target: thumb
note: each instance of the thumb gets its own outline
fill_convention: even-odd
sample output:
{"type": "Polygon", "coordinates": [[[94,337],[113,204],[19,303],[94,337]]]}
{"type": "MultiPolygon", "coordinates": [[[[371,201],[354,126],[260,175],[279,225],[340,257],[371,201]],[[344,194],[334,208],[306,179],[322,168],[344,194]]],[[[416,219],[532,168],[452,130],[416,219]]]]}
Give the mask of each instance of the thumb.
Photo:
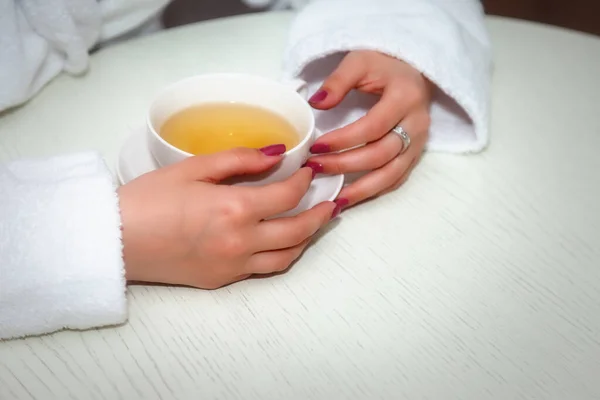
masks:
{"type": "Polygon", "coordinates": [[[308,101],[313,108],[324,110],[330,109],[338,105],[350,91],[356,87],[364,75],[364,64],[359,57],[352,57],[350,53],[342,60],[338,66],[329,76],[318,90],[310,97],[308,101]]]}
{"type": "Polygon", "coordinates": [[[180,166],[184,169],[188,178],[194,180],[216,183],[231,177],[252,174],[258,174],[267,171],[281,161],[282,157],[286,150],[285,144],[276,144],[259,149],[243,148],[236,148],[204,156],[196,156],[189,158],[182,162],[180,166]]]}

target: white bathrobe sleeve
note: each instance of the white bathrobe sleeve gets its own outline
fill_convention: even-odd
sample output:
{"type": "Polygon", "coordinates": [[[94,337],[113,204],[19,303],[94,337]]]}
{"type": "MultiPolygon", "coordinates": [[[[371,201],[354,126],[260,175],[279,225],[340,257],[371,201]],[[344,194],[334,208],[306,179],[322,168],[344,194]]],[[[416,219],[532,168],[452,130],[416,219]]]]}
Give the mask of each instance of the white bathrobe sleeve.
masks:
{"type": "MultiPolygon", "coordinates": [[[[303,2],[309,4],[303,8],[292,26],[289,43],[284,59],[284,69],[287,77],[299,76],[309,82],[310,91],[314,91],[339,62],[344,52],[360,49],[376,50],[406,61],[430,79],[437,87],[432,104],[429,149],[450,152],[478,152],[488,144],[488,123],[490,103],[491,52],[481,4],[475,0],[280,0],[294,7],[303,2]]],[[[364,96],[353,92],[342,104],[331,111],[318,112],[317,120],[320,128],[326,131],[345,125],[363,116],[373,103],[364,96]]]]}
{"type": "Polygon", "coordinates": [[[122,253],[119,206],[112,177],[99,155],[95,153],[83,153],[41,160],[23,160],[0,166],[0,339],[48,333],[65,328],[84,329],[122,323],[127,318],[126,291],[122,253]]]}
{"type": "Polygon", "coordinates": [[[140,29],[147,29],[146,25],[158,16],[170,0],[0,0],[0,111],[22,104],[39,92],[42,88],[60,73],[81,74],[87,70],[89,62],[89,51],[95,46],[140,29]]]}

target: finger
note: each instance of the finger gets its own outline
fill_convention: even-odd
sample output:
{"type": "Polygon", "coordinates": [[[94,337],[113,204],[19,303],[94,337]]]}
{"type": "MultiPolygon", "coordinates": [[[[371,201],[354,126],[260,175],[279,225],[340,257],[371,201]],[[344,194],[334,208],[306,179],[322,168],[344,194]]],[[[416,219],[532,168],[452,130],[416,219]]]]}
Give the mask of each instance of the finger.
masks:
{"type": "Polygon", "coordinates": [[[295,208],[307,192],[313,179],[313,169],[305,167],[299,170],[286,180],[258,187],[247,187],[243,188],[247,195],[245,196],[251,203],[251,208],[257,221],[268,218],[295,208]]]}
{"type": "Polygon", "coordinates": [[[175,171],[179,172],[183,171],[183,176],[190,179],[215,183],[231,177],[250,174],[256,174],[264,172],[275,166],[281,159],[281,155],[286,152],[285,145],[274,145],[261,149],[237,148],[204,156],[194,156],[170,167],[175,171]]]}
{"type": "Polygon", "coordinates": [[[313,157],[308,160],[307,165],[312,166],[316,170],[328,174],[339,174],[359,172],[379,168],[386,164],[399,154],[402,150],[404,145],[398,134],[390,133],[376,141],[361,147],[340,153],[313,157]]]}
{"type": "MultiPolygon", "coordinates": [[[[353,205],[369,198],[375,196],[399,183],[406,172],[411,170],[414,162],[418,161],[422,153],[428,138],[428,134],[430,123],[428,111],[414,112],[404,120],[400,124],[409,135],[411,139],[411,143],[409,148],[387,164],[365,175],[343,189],[338,198],[342,198],[347,199],[349,205],[353,205]]],[[[396,135],[393,131],[388,135],[396,135]]]]}
{"type": "Polygon", "coordinates": [[[236,277],[231,280],[230,284],[236,283],[247,279],[253,275],[251,274],[243,274],[241,275],[236,277]]]}
{"type": "Polygon", "coordinates": [[[190,286],[208,290],[213,290],[221,288],[238,282],[249,278],[252,274],[243,274],[238,276],[233,277],[229,276],[219,276],[209,280],[205,280],[196,283],[190,286]]]}
{"type": "Polygon", "coordinates": [[[417,165],[419,164],[422,157],[422,153],[415,157],[405,173],[402,176],[402,177],[389,188],[379,193],[378,196],[384,195],[397,189],[401,186],[407,181],[417,165]]]}
{"type": "Polygon", "coordinates": [[[308,210],[303,212],[293,217],[279,218],[262,222],[258,225],[255,237],[256,241],[256,247],[261,251],[265,251],[283,249],[293,247],[301,243],[311,237],[320,229],[330,221],[337,206],[335,202],[324,202],[308,210]]]}
{"type": "Polygon", "coordinates": [[[309,100],[309,103],[315,108],[323,110],[331,109],[340,103],[343,99],[351,90],[355,88],[366,73],[366,67],[364,61],[350,53],[343,59],[335,70],[329,76],[324,82],[319,90],[314,93],[309,100]]]}
{"type": "Polygon", "coordinates": [[[393,185],[407,170],[412,162],[412,158],[405,156],[398,156],[384,166],[365,175],[343,189],[338,198],[347,199],[349,205],[353,205],[375,196],[382,191],[393,185]]]}
{"type": "Polygon", "coordinates": [[[403,175],[394,183],[388,188],[378,193],[377,196],[381,196],[387,194],[396,190],[406,182],[410,176],[415,167],[417,163],[418,163],[416,158],[409,166],[403,175]]]}
{"type": "Polygon", "coordinates": [[[414,143],[414,147],[407,149],[407,156],[414,156],[413,160],[403,175],[390,187],[384,190],[377,195],[380,196],[396,190],[406,182],[414,169],[421,159],[425,145],[429,136],[430,119],[428,111],[416,115],[414,118],[406,119],[408,120],[402,124],[415,131],[419,130],[424,133],[416,136],[414,143]]]}
{"type": "Polygon", "coordinates": [[[402,88],[396,84],[387,88],[384,92],[379,102],[368,111],[366,115],[354,122],[346,126],[328,133],[322,136],[315,142],[311,148],[311,152],[315,154],[333,152],[347,149],[380,139],[382,137],[390,131],[405,117],[409,110],[410,104],[402,94],[402,88]]]}
{"type": "Polygon", "coordinates": [[[270,251],[257,253],[252,256],[251,257],[246,265],[246,272],[253,274],[268,274],[283,271],[289,267],[293,262],[299,258],[306,247],[310,243],[311,238],[308,239],[293,247],[282,250],[270,251]]]}

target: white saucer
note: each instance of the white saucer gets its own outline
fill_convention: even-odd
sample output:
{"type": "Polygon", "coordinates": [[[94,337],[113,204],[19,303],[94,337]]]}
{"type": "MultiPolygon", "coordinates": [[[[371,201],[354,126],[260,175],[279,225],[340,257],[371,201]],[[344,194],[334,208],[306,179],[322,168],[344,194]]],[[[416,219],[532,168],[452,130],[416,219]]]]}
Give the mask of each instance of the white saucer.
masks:
{"type": "MultiPolygon", "coordinates": [[[[135,128],[123,145],[120,151],[117,168],[117,175],[121,184],[125,184],[138,177],[159,168],[159,167],[151,154],[147,145],[145,127],[135,128]]],[[[310,188],[297,207],[279,216],[292,216],[311,208],[324,201],[333,201],[337,196],[343,187],[344,179],[344,175],[317,175],[311,184],[310,188]]]]}

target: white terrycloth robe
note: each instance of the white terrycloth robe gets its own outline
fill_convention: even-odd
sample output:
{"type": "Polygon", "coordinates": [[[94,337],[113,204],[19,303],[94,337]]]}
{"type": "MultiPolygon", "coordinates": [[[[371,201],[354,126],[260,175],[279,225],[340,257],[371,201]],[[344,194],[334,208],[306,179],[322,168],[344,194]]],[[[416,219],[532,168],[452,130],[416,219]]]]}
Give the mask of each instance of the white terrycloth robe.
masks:
{"type": "MultiPolygon", "coordinates": [[[[65,328],[80,329],[123,323],[127,316],[118,201],[109,171],[97,153],[83,153],[40,160],[18,160],[0,167],[0,339],[46,333],[65,328]]],[[[490,67],[490,50],[481,4],[476,0],[246,0],[251,6],[290,7],[301,8],[290,32],[289,46],[282,56],[285,75],[303,77],[315,91],[345,51],[360,49],[378,50],[409,62],[437,85],[431,112],[432,122],[428,149],[452,152],[474,152],[482,150],[488,142],[490,67]]],[[[89,50],[97,45],[153,28],[167,0],[0,0],[0,111],[24,103],[59,73],[81,74],[88,68],[89,50]]],[[[318,112],[318,123],[323,131],[339,127],[364,115],[370,104],[354,93],[336,111],[318,112]]]]}

